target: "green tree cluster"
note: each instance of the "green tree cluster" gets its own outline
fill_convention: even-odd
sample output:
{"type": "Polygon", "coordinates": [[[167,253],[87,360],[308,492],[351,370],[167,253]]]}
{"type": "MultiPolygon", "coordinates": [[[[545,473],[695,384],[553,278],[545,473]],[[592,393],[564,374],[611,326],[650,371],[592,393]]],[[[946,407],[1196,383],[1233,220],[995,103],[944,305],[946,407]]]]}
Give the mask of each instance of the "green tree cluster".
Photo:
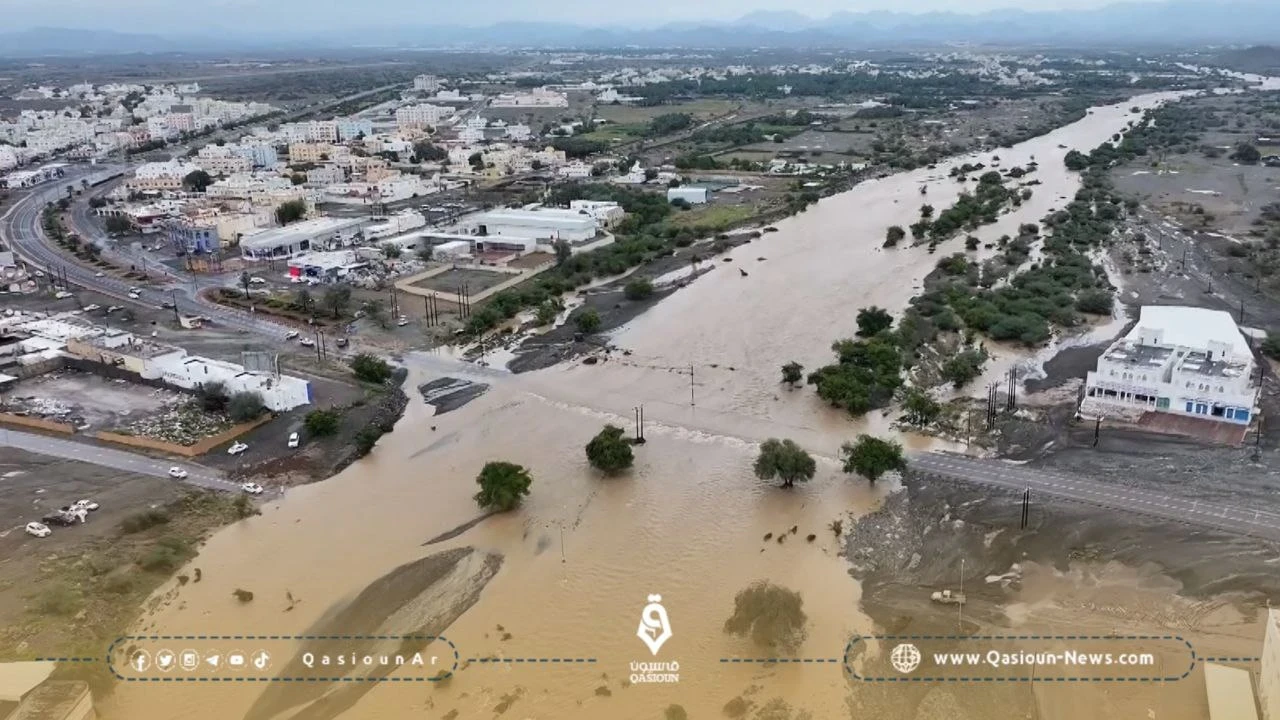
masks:
{"type": "Polygon", "coordinates": [[[604,427],[585,447],[585,452],[591,466],[609,475],[617,474],[631,467],[633,460],[633,454],[631,444],[625,437],[625,433],[622,428],[609,424],[604,427]]]}
{"type": "Polygon", "coordinates": [[[757,477],[763,480],[780,479],[784,488],[793,487],[796,482],[810,481],[816,470],[816,463],[809,454],[792,440],[770,438],[761,444],[759,454],[752,468],[757,477]]]}
{"type": "Polygon", "coordinates": [[[503,461],[493,461],[485,464],[476,481],[480,488],[474,497],[480,507],[500,512],[510,511],[518,507],[524,497],[530,493],[532,478],[528,470],[520,465],[503,461]]]}

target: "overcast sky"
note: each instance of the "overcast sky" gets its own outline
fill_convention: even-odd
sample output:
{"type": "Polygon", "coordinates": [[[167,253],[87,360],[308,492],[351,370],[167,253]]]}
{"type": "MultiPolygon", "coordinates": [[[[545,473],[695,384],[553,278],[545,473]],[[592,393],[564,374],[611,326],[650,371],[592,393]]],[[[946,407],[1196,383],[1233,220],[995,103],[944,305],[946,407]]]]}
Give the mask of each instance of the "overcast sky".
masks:
{"type": "Polygon", "coordinates": [[[296,31],[317,31],[396,24],[419,25],[454,23],[480,26],[505,21],[566,21],[584,24],[633,24],[651,26],[679,21],[732,20],[754,11],[789,10],[820,18],[837,11],[976,12],[1004,8],[1028,10],[1093,8],[1108,4],[1108,0],[911,0],[647,0],[643,2],[611,2],[599,0],[490,0],[479,2],[456,2],[449,0],[367,0],[340,2],[332,0],[0,0],[0,30],[39,27],[71,27],[147,32],[183,30],[196,33],[220,29],[268,34],[277,27],[296,31]]]}

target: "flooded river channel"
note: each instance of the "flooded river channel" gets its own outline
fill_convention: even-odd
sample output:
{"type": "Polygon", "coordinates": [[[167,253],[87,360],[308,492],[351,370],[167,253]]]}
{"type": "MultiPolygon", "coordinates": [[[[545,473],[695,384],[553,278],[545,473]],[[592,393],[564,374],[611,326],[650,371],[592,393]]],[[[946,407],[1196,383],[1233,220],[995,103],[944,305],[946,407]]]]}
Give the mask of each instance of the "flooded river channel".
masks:
{"type": "MultiPolygon", "coordinates": [[[[763,657],[749,642],[723,633],[737,590],[764,578],[802,593],[809,631],[798,657],[839,659],[851,634],[874,632],[829,524],[873,510],[889,490],[843,476],[835,459],[840,444],[861,432],[888,432],[888,419],[877,414],[857,422],[822,405],[809,390],[788,391],[779,384],[779,366],[794,359],[810,369],[831,361],[831,342],[854,334],[857,309],[873,304],[900,313],[940,257],[963,247],[957,238],[930,255],[924,247],[880,248],[886,227],[914,222],[922,202],[947,208],[964,186],[946,177],[952,165],[1000,158],[1000,167],[1039,163],[1032,200],[975,233],[989,242],[1066,204],[1079,183],[1061,161],[1068,148],[1088,151],[1137,118],[1129,107],[1150,108],[1177,95],[1160,92],[1096,110],[1076,123],[1018,146],[864,183],[777,224],[777,230],[729,252],[732,258],[615,333],[614,342],[632,353],[592,366],[561,366],[519,376],[473,368],[492,388],[470,405],[436,418],[416,395],[405,417],[369,457],[324,483],[296,488],[252,518],[217,533],[192,563],[203,577],[147,611],[136,629],[139,634],[295,635],[307,633],[328,614],[396,567],[451,548],[469,547],[503,557],[501,568],[470,609],[443,632],[459,650],[462,665],[446,683],[377,683],[341,718],[495,718],[577,720],[661,718],[668,705],[679,704],[694,718],[719,717],[727,701],[742,695],[760,707],[775,697],[815,718],[845,717],[849,690],[838,663],[779,665],[721,663],[722,658],[763,657]],[[521,510],[485,520],[454,538],[424,548],[423,543],[476,517],[474,476],[491,459],[528,466],[535,480],[521,510]],[[631,428],[632,407],[644,404],[647,444],[637,448],[635,469],[622,479],[603,479],[587,468],[582,448],[606,421],[631,428]],[[815,480],[788,492],[759,482],[751,473],[756,442],[772,436],[793,438],[820,458],[815,480]],[[673,634],[656,658],[636,635],[649,594],[661,594],[673,634]],[[677,660],[679,683],[631,685],[630,663],[677,660]],[[493,657],[592,659],[590,663],[465,663],[493,657]],[[249,604],[232,597],[238,587],[255,593],[249,604]]],[[[102,710],[108,719],[222,719],[243,717],[263,691],[263,684],[123,683],[102,710]]],[[[406,358],[412,386],[459,370],[454,361],[422,354],[406,358]]],[[[912,448],[930,447],[925,439],[905,438],[912,448]]]]}

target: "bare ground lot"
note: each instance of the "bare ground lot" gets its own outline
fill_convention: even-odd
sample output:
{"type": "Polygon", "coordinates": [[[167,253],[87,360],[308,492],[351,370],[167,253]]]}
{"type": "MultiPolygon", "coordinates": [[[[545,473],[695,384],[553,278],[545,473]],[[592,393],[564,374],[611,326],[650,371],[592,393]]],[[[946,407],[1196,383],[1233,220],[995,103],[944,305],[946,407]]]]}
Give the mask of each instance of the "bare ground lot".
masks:
{"type": "Polygon", "coordinates": [[[455,267],[447,272],[415,282],[411,285],[418,287],[439,292],[458,293],[460,288],[466,284],[471,295],[476,295],[511,278],[509,274],[491,271],[455,267]]]}
{"type": "Polygon", "coordinates": [[[1134,162],[1117,169],[1112,174],[1117,189],[1126,195],[1140,198],[1145,204],[1162,212],[1199,225],[1212,225],[1217,231],[1242,238],[1250,231],[1261,207],[1276,200],[1280,193],[1280,169],[1236,163],[1226,157],[1209,158],[1197,153],[1169,155],[1154,168],[1150,162],[1134,162]],[[1195,211],[1198,205],[1204,212],[1195,211]]]}
{"type": "Polygon", "coordinates": [[[0,447],[0,519],[0,659],[10,660],[40,657],[99,656],[106,644],[125,630],[143,599],[158,585],[170,581],[170,575],[208,532],[253,509],[251,504],[237,510],[232,495],[196,492],[179,483],[124,473],[74,461],[0,447]],[[79,499],[92,499],[102,506],[81,525],[54,528],[50,537],[34,538],[23,531],[24,524],[57,507],[79,499]],[[152,512],[153,525],[135,522],[139,513],[152,512]]]}

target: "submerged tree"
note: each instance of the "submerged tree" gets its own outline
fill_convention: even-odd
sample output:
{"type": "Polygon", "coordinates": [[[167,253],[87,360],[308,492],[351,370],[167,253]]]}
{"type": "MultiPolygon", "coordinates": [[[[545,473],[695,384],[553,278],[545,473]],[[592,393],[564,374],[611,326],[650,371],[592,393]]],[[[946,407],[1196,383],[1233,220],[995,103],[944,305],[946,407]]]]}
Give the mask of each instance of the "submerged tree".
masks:
{"type": "Polygon", "coordinates": [[[736,593],[734,613],[724,624],[724,632],[741,637],[749,636],[758,647],[775,651],[792,652],[804,641],[807,618],[803,610],[803,601],[800,593],[763,581],[759,581],[736,593]]]}
{"type": "Polygon", "coordinates": [[[757,477],[763,480],[780,479],[784,488],[793,487],[796,481],[809,481],[815,473],[816,463],[810,455],[793,441],[789,439],[782,440],[771,438],[761,444],[759,455],[754,464],[754,471],[757,477]]]}
{"type": "Polygon", "coordinates": [[[474,497],[477,503],[483,508],[504,512],[512,510],[519,506],[524,496],[529,495],[532,479],[527,469],[517,464],[501,461],[493,461],[486,464],[475,480],[481,489],[474,497]]]}

